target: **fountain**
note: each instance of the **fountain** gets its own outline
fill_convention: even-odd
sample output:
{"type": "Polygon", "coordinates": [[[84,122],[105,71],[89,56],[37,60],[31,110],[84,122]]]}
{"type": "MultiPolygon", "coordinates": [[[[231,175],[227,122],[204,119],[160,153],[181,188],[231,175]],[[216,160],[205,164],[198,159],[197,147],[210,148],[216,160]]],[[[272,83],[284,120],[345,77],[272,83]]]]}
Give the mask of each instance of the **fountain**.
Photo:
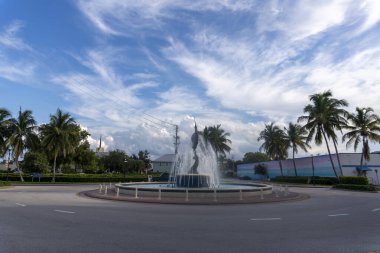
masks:
{"type": "Polygon", "coordinates": [[[233,203],[238,202],[244,199],[246,200],[253,197],[262,196],[272,193],[272,187],[268,185],[247,183],[221,183],[218,170],[217,156],[211,144],[206,141],[202,133],[198,131],[196,123],[195,130],[191,137],[191,145],[182,145],[176,157],[169,179],[167,183],[148,182],[136,183],[121,183],[115,185],[117,192],[121,195],[130,196],[135,199],[142,199],[151,202],[153,198],[154,202],[171,203],[179,203],[191,201],[194,203],[210,203],[208,202],[233,203]]]}

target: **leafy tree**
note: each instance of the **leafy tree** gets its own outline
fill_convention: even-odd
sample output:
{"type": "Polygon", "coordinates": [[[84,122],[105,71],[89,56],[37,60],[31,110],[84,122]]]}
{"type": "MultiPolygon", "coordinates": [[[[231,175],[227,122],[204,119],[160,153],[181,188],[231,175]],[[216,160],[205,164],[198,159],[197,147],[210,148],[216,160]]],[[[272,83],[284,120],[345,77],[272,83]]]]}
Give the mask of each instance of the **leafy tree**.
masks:
{"type": "Polygon", "coordinates": [[[83,171],[89,172],[93,172],[96,171],[97,167],[97,161],[96,157],[95,152],[90,149],[90,145],[88,141],[84,141],[84,142],[79,145],[79,146],[75,148],[75,151],[73,155],[73,161],[75,165],[76,172],[78,168],[83,171]]]}
{"type": "Polygon", "coordinates": [[[78,130],[79,126],[76,124],[74,119],[68,113],[64,113],[59,109],[57,109],[56,115],[50,115],[50,122],[41,126],[40,130],[42,138],[42,145],[52,154],[54,158],[53,163],[53,173],[52,182],[55,182],[56,167],[57,163],[57,159],[58,155],[62,155],[64,157],[74,151],[74,149],[80,138],[78,130]]]}
{"type": "Polygon", "coordinates": [[[298,176],[296,167],[295,158],[295,153],[298,153],[298,148],[300,148],[304,151],[307,152],[307,148],[310,148],[310,146],[307,142],[308,138],[307,137],[307,130],[302,127],[302,126],[297,124],[289,123],[288,127],[286,129],[285,127],[286,135],[286,139],[288,143],[287,145],[292,149],[293,167],[294,165],[295,176],[298,176]]]}
{"type": "Polygon", "coordinates": [[[49,169],[48,160],[46,154],[43,152],[33,151],[29,151],[25,153],[24,158],[22,165],[23,171],[31,173],[36,172],[41,173],[45,173],[49,171],[49,169]]]}
{"type": "Polygon", "coordinates": [[[272,122],[271,124],[266,124],[264,130],[260,132],[258,139],[258,141],[264,141],[262,145],[260,146],[260,150],[264,150],[269,157],[273,160],[279,160],[280,165],[281,175],[283,175],[283,172],[281,160],[286,159],[288,154],[287,153],[287,144],[286,135],[284,131],[282,130],[272,122]]]}
{"type": "Polygon", "coordinates": [[[348,119],[351,124],[347,125],[345,128],[349,130],[348,132],[343,135],[342,139],[347,142],[346,147],[349,148],[353,143],[354,147],[355,152],[360,142],[362,142],[362,153],[360,162],[361,168],[363,165],[363,160],[370,160],[370,148],[368,144],[369,139],[371,141],[380,142],[380,121],[379,117],[375,114],[373,109],[369,107],[365,108],[360,108],[356,107],[356,113],[348,115],[348,119]]]}
{"type": "Polygon", "coordinates": [[[116,172],[127,172],[124,170],[126,170],[130,161],[128,157],[124,151],[120,150],[116,150],[110,151],[108,155],[103,157],[100,162],[101,162],[106,169],[111,172],[111,171],[116,172]]]}
{"type": "Polygon", "coordinates": [[[268,175],[267,169],[267,165],[265,164],[259,163],[261,164],[256,164],[254,168],[254,173],[259,175],[266,176],[268,175]]]}
{"type": "Polygon", "coordinates": [[[37,126],[35,121],[32,115],[32,111],[28,110],[22,112],[20,108],[19,114],[17,119],[11,119],[11,134],[8,140],[8,144],[12,147],[14,156],[14,160],[17,167],[19,171],[21,181],[24,182],[22,175],[22,171],[20,167],[19,161],[19,157],[23,155],[23,154],[26,149],[35,147],[39,141],[37,134],[35,132],[37,126]]]}
{"type": "MultiPolygon", "coordinates": [[[[327,91],[325,92],[311,95],[310,98],[311,104],[308,104],[304,109],[304,113],[308,114],[298,117],[298,122],[302,122],[306,121],[306,124],[303,126],[309,131],[308,140],[312,140],[314,135],[314,141],[317,145],[321,145],[324,139],[329,155],[331,164],[336,177],[339,179],[337,172],[332,159],[330,148],[328,143],[328,139],[332,139],[336,149],[337,137],[335,130],[341,130],[345,124],[345,120],[344,116],[348,113],[342,108],[349,104],[344,100],[338,100],[332,97],[331,91],[327,91]]],[[[338,151],[336,156],[339,157],[338,151]]]]}
{"type": "Polygon", "coordinates": [[[142,151],[141,149],[138,153],[138,160],[142,160],[144,162],[144,166],[146,171],[151,167],[151,163],[150,156],[149,152],[146,150],[142,151]]]}
{"type": "Polygon", "coordinates": [[[245,152],[242,162],[245,163],[252,163],[263,162],[271,160],[269,156],[267,154],[260,152],[247,152],[246,154],[245,152]]]}
{"type": "Polygon", "coordinates": [[[230,133],[224,131],[226,130],[222,129],[220,124],[219,124],[215,126],[205,127],[202,133],[207,143],[210,143],[213,148],[218,156],[219,155],[223,157],[226,157],[226,151],[228,154],[231,150],[231,147],[228,145],[231,144],[231,140],[227,138],[230,136],[230,133]]]}
{"type": "Polygon", "coordinates": [[[10,128],[11,119],[11,115],[9,111],[8,110],[4,108],[0,108],[0,157],[3,157],[5,154],[7,150],[7,140],[9,137],[11,133],[10,128]]]}

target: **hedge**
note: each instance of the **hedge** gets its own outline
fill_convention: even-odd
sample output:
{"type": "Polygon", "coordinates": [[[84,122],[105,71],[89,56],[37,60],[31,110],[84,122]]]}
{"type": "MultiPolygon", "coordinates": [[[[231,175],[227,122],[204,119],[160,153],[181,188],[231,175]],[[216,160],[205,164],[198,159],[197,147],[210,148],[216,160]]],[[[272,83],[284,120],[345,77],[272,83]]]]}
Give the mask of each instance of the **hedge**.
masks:
{"type": "MultiPolygon", "coordinates": [[[[113,176],[114,177],[90,176],[56,176],[55,181],[56,182],[60,182],[81,183],[91,183],[114,182],[131,182],[148,181],[147,176],[142,175],[138,176],[128,176],[127,174],[127,177],[121,176],[117,177],[113,176]]],[[[34,178],[33,181],[35,182],[51,182],[52,180],[52,176],[44,176],[39,179],[40,178],[34,178]]],[[[17,175],[9,175],[8,178],[9,181],[20,181],[20,177],[17,175]]],[[[25,182],[32,182],[32,176],[23,176],[25,182]]],[[[4,177],[3,175],[2,180],[6,180],[6,176],[4,177]]]]}
{"type": "Polygon", "coordinates": [[[340,178],[341,184],[361,185],[368,185],[369,183],[367,177],[349,176],[343,176],[341,177],[340,178]]]}
{"type": "Polygon", "coordinates": [[[307,183],[313,184],[328,185],[332,185],[338,183],[338,181],[336,178],[332,177],[320,177],[314,176],[316,177],[299,176],[295,177],[296,176],[279,176],[272,179],[272,181],[276,182],[290,183],[309,184],[307,183]]]}
{"type": "Polygon", "coordinates": [[[346,184],[338,184],[334,186],[333,187],[333,188],[340,189],[346,189],[351,190],[362,191],[377,192],[376,188],[372,185],[364,185],[346,184]]]}
{"type": "Polygon", "coordinates": [[[11,185],[10,184],[9,182],[4,181],[0,181],[0,187],[7,186],[11,185]]]}

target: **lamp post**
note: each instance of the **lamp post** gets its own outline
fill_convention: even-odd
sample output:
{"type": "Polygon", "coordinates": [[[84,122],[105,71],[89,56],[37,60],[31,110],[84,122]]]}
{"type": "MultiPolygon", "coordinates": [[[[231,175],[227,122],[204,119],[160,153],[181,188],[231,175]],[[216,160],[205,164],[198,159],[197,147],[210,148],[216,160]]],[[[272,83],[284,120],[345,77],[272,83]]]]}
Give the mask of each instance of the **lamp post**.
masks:
{"type": "Polygon", "coordinates": [[[126,177],[126,169],[128,161],[125,157],[124,162],[123,170],[124,174],[124,180],[126,177]]]}

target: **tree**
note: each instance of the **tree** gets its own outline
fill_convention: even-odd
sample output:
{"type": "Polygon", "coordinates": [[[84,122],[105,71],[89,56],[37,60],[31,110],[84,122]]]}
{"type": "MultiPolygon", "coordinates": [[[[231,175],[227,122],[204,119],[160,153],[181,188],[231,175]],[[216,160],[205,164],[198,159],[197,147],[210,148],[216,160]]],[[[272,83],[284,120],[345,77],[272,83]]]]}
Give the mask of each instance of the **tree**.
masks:
{"type": "Polygon", "coordinates": [[[7,150],[7,143],[6,145],[7,140],[9,137],[11,132],[10,131],[11,116],[10,112],[6,109],[4,108],[0,108],[0,157],[3,157],[5,154],[7,150]]]}
{"type": "Polygon", "coordinates": [[[230,152],[232,148],[228,145],[231,144],[231,140],[227,138],[230,136],[230,133],[224,131],[226,130],[222,129],[220,123],[216,126],[205,127],[202,133],[207,143],[210,143],[217,155],[218,156],[219,155],[223,157],[223,158],[226,157],[226,152],[230,152]]]}
{"type": "Polygon", "coordinates": [[[32,111],[28,110],[22,112],[20,108],[18,119],[11,119],[11,134],[8,140],[8,145],[10,145],[13,150],[14,160],[19,172],[21,181],[24,182],[19,162],[19,157],[23,155],[23,154],[26,149],[35,147],[39,141],[37,134],[35,132],[37,126],[35,121],[32,115],[32,111]]]}
{"type": "Polygon", "coordinates": [[[287,145],[292,149],[293,167],[294,165],[295,176],[298,176],[296,167],[295,158],[295,153],[298,153],[298,147],[302,149],[303,151],[307,152],[307,148],[310,148],[310,146],[307,142],[307,130],[300,125],[291,123],[290,122],[287,128],[285,128],[286,134],[286,139],[288,143],[287,145]]]}
{"type": "Polygon", "coordinates": [[[138,153],[138,160],[142,160],[144,162],[144,166],[147,173],[148,170],[151,166],[150,154],[149,153],[147,150],[142,151],[141,149],[138,153]]]}
{"type": "Polygon", "coordinates": [[[246,154],[245,152],[242,162],[245,163],[254,163],[263,162],[271,160],[269,156],[267,154],[260,152],[247,152],[246,154]]]}
{"type": "Polygon", "coordinates": [[[265,164],[259,163],[261,164],[256,164],[254,168],[254,174],[265,176],[269,175],[268,174],[267,169],[267,165],[265,164]]]}
{"type": "Polygon", "coordinates": [[[53,173],[52,182],[55,182],[56,168],[58,154],[64,157],[68,154],[72,153],[77,143],[80,138],[78,130],[79,126],[75,122],[74,118],[71,117],[69,113],[64,113],[59,109],[57,109],[56,115],[50,115],[50,122],[41,126],[40,130],[42,138],[42,144],[53,156],[53,173]]]}
{"type": "Polygon", "coordinates": [[[95,152],[90,149],[90,145],[88,141],[85,141],[75,148],[75,151],[73,155],[73,161],[75,165],[75,171],[77,171],[78,167],[80,170],[88,172],[88,171],[93,172],[97,169],[97,161],[96,157],[95,152]]]}
{"type": "Polygon", "coordinates": [[[267,155],[273,160],[279,160],[280,165],[281,175],[283,175],[281,160],[286,159],[288,154],[287,153],[287,146],[286,135],[284,131],[282,130],[272,122],[271,124],[266,124],[264,130],[260,132],[258,139],[258,141],[264,141],[259,150],[264,150],[267,155]]]}
{"type": "MultiPolygon", "coordinates": [[[[308,104],[304,109],[304,113],[308,114],[298,117],[298,122],[306,121],[306,123],[303,127],[309,130],[308,140],[310,141],[314,137],[314,141],[317,145],[321,145],[324,139],[328,151],[330,160],[335,176],[339,179],[334,163],[332,159],[330,148],[328,143],[328,139],[332,139],[335,147],[336,148],[337,138],[334,130],[341,130],[344,125],[345,120],[344,116],[348,113],[340,107],[349,105],[345,100],[339,100],[332,98],[332,94],[330,90],[325,92],[311,95],[310,98],[311,104],[308,104]]],[[[339,155],[336,149],[337,157],[339,157],[339,155]]],[[[338,158],[338,162],[340,163],[338,158]]]]}
{"type": "Polygon", "coordinates": [[[43,152],[33,151],[29,151],[25,153],[24,158],[22,165],[23,171],[31,173],[36,172],[41,173],[45,173],[49,170],[49,166],[47,157],[45,153],[43,152]]]}
{"type": "Polygon", "coordinates": [[[380,142],[380,121],[379,117],[375,114],[373,109],[369,107],[365,108],[360,108],[356,107],[356,114],[349,114],[348,119],[351,124],[347,125],[345,128],[350,130],[342,136],[343,141],[348,140],[346,146],[348,149],[353,143],[354,147],[355,152],[360,142],[362,142],[362,153],[360,163],[361,169],[363,165],[363,160],[370,160],[370,148],[368,144],[368,140],[373,141],[380,142]]]}
{"type": "Polygon", "coordinates": [[[103,157],[100,161],[103,165],[109,172],[113,171],[118,172],[124,172],[124,174],[130,165],[130,160],[129,158],[124,151],[120,150],[116,150],[110,151],[108,155],[103,157]]]}

